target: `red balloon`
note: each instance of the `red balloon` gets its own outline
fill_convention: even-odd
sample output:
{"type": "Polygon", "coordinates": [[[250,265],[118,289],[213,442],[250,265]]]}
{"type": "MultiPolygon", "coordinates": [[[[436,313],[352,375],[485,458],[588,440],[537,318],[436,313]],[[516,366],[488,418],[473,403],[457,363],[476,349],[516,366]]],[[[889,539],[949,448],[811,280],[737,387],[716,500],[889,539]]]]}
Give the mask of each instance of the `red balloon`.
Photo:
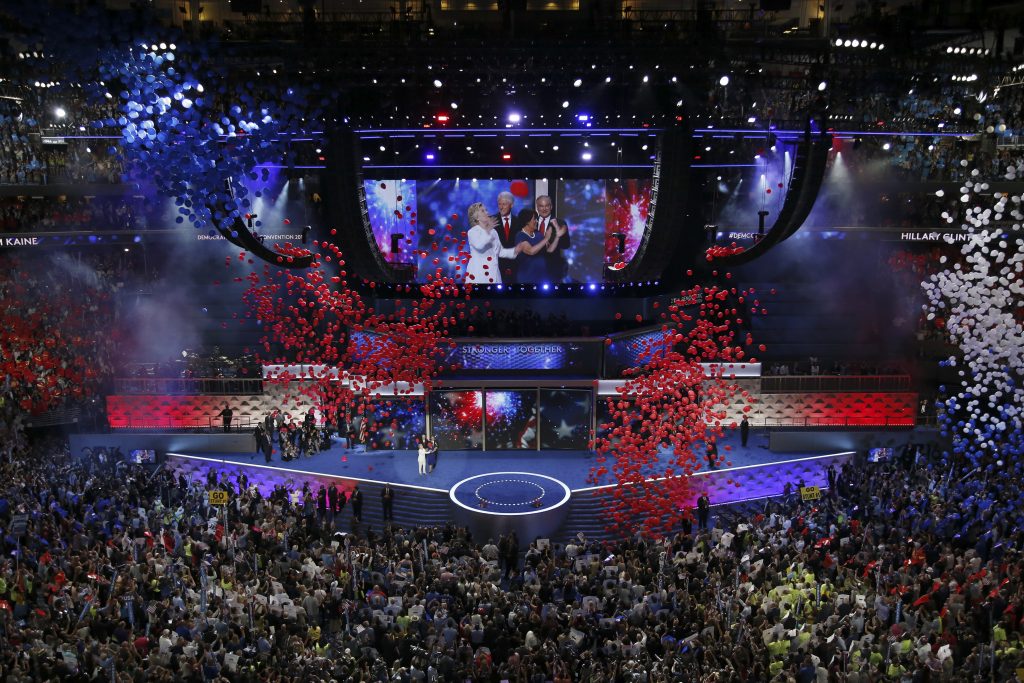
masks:
{"type": "Polygon", "coordinates": [[[522,180],[514,180],[510,186],[510,191],[516,198],[525,198],[529,196],[529,188],[526,182],[522,180]]]}

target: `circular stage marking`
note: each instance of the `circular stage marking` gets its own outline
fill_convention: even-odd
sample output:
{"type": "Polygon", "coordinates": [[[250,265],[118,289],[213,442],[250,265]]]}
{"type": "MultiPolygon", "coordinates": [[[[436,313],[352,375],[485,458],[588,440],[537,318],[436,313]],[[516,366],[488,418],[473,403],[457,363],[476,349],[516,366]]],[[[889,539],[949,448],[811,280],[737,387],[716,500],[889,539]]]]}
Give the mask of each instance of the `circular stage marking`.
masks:
{"type": "Polygon", "coordinates": [[[529,515],[549,511],[563,505],[569,500],[571,492],[566,484],[549,476],[523,472],[496,472],[467,478],[455,484],[449,491],[451,501],[461,508],[485,515],[529,515]]]}
{"type": "Polygon", "coordinates": [[[520,479],[502,479],[483,483],[475,489],[474,494],[477,500],[487,505],[510,507],[515,507],[525,505],[529,506],[539,504],[546,494],[545,488],[536,482],[520,479]],[[491,486],[503,485],[501,484],[519,484],[533,487],[540,493],[534,498],[526,501],[504,502],[489,499],[480,494],[481,490],[491,486]]]}

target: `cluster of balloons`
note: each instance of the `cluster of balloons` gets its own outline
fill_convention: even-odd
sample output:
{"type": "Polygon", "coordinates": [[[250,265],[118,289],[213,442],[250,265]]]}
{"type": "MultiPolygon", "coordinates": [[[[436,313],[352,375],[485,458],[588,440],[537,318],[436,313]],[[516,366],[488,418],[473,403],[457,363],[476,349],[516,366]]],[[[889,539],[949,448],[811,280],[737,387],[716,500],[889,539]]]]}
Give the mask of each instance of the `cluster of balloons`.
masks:
{"type": "MultiPolygon", "coordinates": [[[[955,215],[970,238],[961,247],[961,258],[947,265],[945,255],[939,260],[946,267],[921,283],[927,298],[926,313],[929,320],[941,321],[958,352],[942,362],[957,369],[958,385],[944,388],[939,414],[946,435],[952,438],[954,453],[990,467],[1000,459],[1023,455],[1022,422],[1024,415],[1024,285],[1024,235],[1020,232],[1024,216],[1021,205],[1024,197],[990,191],[989,183],[982,181],[976,168],[960,190],[962,213],[951,210],[944,214],[950,223],[955,215]]],[[[1006,179],[1013,180],[1024,168],[1024,161],[1007,168],[1006,179]]]]}
{"type": "Polygon", "coordinates": [[[104,96],[117,99],[122,116],[94,122],[94,127],[117,126],[121,131],[120,153],[133,173],[154,183],[159,191],[174,198],[180,214],[176,222],[190,221],[197,229],[232,231],[238,219],[247,217],[251,204],[246,180],[268,182],[270,174],[267,164],[283,164],[289,155],[289,142],[310,113],[308,104],[316,99],[299,86],[282,88],[261,100],[254,82],[230,78],[210,65],[216,63],[202,44],[182,45],[140,42],[127,48],[119,58],[103,60],[99,65],[102,81],[118,85],[104,96]]]}
{"type": "MultiPolygon", "coordinates": [[[[63,82],[47,93],[57,101],[83,103],[91,135],[119,131],[119,144],[109,150],[124,162],[126,179],[174,198],[180,214],[176,220],[213,234],[217,229],[229,231],[250,212],[251,194],[260,195],[263,190],[251,188],[269,180],[269,166],[288,166],[299,156],[293,140],[323,127],[325,112],[333,110],[338,93],[328,93],[313,78],[303,82],[286,81],[272,70],[229,70],[225,47],[204,39],[189,39],[141,7],[132,12],[107,11],[104,7],[75,5],[72,9],[62,3],[9,0],[0,11],[15,18],[24,43],[41,46],[39,72],[46,73],[60,63],[63,82]],[[117,115],[107,115],[110,105],[116,105],[117,115]]],[[[35,65],[29,60],[22,65],[30,69],[35,65]]]]}
{"type": "Polygon", "coordinates": [[[609,475],[617,485],[607,509],[610,530],[628,534],[638,528],[654,534],[675,530],[683,519],[691,519],[694,494],[689,476],[705,466],[731,465],[726,455],[717,455],[716,444],[726,428],[736,428],[736,420],[729,415],[749,412],[755,399],[737,385],[733,368],[738,364],[757,361],[748,350],[755,343],[750,335],[736,332],[745,315],[765,313],[753,289],[739,290],[734,287],[696,284],[680,292],[661,313],[663,337],[649,342],[643,353],[641,366],[627,371],[627,380],[619,389],[619,396],[608,401],[609,421],[601,425],[601,435],[595,442],[597,464],[591,471],[592,484],[601,484],[609,475]]]}
{"type": "MultiPolygon", "coordinates": [[[[405,286],[408,300],[399,300],[391,313],[378,312],[365,302],[362,292],[374,290],[374,282],[354,281],[338,245],[317,239],[313,253],[289,243],[274,246],[284,259],[313,254],[313,267],[297,272],[266,264],[244,276],[250,284],[243,297],[248,310],[245,317],[258,319],[266,333],[256,354],[265,365],[301,365],[301,375],[283,371],[267,379],[286,386],[294,406],[310,401],[327,414],[367,414],[379,395],[407,396],[431,390],[454,343],[449,334],[460,319],[477,315],[480,308],[470,301],[470,287],[442,274],[441,267],[422,284],[405,286]]],[[[460,259],[468,260],[468,253],[460,249],[460,259]]],[[[248,261],[243,251],[238,261],[248,261]]],[[[228,258],[225,263],[230,267],[234,259],[228,258]]]]}
{"type": "Polygon", "coordinates": [[[118,333],[111,332],[112,308],[107,294],[83,278],[71,279],[71,275],[51,268],[35,270],[15,259],[4,259],[0,264],[0,368],[3,379],[0,390],[0,407],[9,400],[22,411],[37,413],[57,407],[66,401],[81,399],[94,393],[104,372],[103,363],[109,361],[118,333]],[[33,276],[33,272],[46,273],[46,280],[33,276]]]}

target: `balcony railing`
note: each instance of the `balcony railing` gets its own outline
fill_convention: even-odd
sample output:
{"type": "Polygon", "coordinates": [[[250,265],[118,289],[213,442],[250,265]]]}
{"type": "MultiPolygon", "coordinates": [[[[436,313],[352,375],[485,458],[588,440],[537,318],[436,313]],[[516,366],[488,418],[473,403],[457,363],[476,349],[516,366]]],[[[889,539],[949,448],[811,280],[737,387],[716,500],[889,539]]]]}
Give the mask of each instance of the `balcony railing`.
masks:
{"type": "Polygon", "coordinates": [[[911,428],[918,425],[918,420],[916,416],[854,417],[845,418],[808,416],[799,418],[767,418],[750,420],[753,427],[776,428],[795,428],[840,429],[853,428],[862,429],[901,428],[911,428]]]}
{"type": "MultiPolygon", "coordinates": [[[[114,423],[108,425],[112,431],[128,430],[133,431],[158,431],[196,433],[224,433],[222,418],[216,417],[209,417],[190,420],[172,419],[134,419],[118,420],[114,423]]],[[[244,416],[240,417],[236,416],[232,421],[229,433],[251,433],[261,419],[244,416]]]]}
{"type": "Polygon", "coordinates": [[[797,375],[793,376],[762,376],[761,381],[761,393],[766,394],[825,392],[912,392],[913,388],[911,377],[907,375],[797,375]]]}
{"type": "Polygon", "coordinates": [[[118,378],[114,380],[114,393],[134,395],[258,395],[263,393],[263,380],[258,378],[163,378],[144,377],[140,378],[118,378]]]}

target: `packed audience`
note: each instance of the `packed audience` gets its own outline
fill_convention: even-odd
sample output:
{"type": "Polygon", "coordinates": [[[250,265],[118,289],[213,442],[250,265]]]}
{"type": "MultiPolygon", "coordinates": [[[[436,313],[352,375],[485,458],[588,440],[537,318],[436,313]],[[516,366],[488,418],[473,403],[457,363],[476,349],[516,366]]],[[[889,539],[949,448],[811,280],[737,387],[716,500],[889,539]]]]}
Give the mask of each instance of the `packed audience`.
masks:
{"type": "Polygon", "coordinates": [[[163,207],[158,203],[138,196],[92,197],[23,197],[0,197],[0,232],[54,232],[87,229],[106,231],[155,229],[168,227],[173,222],[161,223],[159,219],[163,207]]]}
{"type": "Polygon", "coordinates": [[[896,681],[1009,680],[1022,661],[1020,546],[1023,506],[998,503],[1021,500],[1019,463],[980,465],[944,461],[935,450],[908,446],[891,462],[856,462],[828,472],[831,488],[822,500],[801,503],[794,487],[762,508],[720,509],[710,521],[702,511],[670,537],[599,542],[571,537],[566,543],[473,538],[460,527],[371,529],[359,522],[362,506],[339,489],[260,490],[241,476],[232,482],[212,471],[201,481],[128,461],[107,450],[71,455],[59,441],[4,444],[0,517],[5,525],[0,611],[5,634],[0,654],[4,680],[429,681],[896,681]],[[226,512],[207,505],[209,491],[217,489],[229,495],[226,512]]]}
{"type": "Polygon", "coordinates": [[[95,392],[112,373],[115,344],[119,334],[112,332],[114,317],[111,295],[119,286],[117,279],[105,277],[104,272],[67,257],[24,260],[8,257],[0,260],[3,274],[0,278],[0,373],[3,377],[4,392],[11,392],[10,401],[21,410],[37,412],[57,407],[67,401],[82,399],[95,392]]]}

